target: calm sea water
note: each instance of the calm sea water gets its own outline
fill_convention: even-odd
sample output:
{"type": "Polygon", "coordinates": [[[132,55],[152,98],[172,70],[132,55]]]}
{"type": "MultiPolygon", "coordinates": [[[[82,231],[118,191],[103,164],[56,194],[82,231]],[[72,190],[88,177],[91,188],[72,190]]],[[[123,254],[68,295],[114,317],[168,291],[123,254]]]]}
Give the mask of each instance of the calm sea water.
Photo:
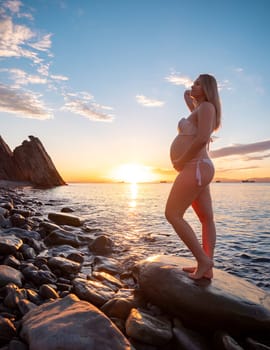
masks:
{"type": "MultiPolygon", "coordinates": [[[[45,215],[50,211],[56,211],[65,206],[69,206],[75,210],[74,214],[83,218],[90,227],[102,229],[103,233],[111,237],[118,247],[118,258],[126,263],[136,261],[154,254],[170,254],[180,256],[191,257],[190,253],[179,239],[164,217],[164,207],[172,184],[73,184],[48,190],[25,189],[24,194],[36,198],[45,204],[42,208],[45,215]]],[[[269,200],[270,184],[252,183],[212,183],[211,187],[217,231],[217,241],[215,261],[215,267],[222,269],[235,275],[240,276],[266,290],[270,291],[270,209],[269,200]]],[[[186,214],[186,218],[200,238],[200,226],[197,218],[190,208],[186,214]]]]}

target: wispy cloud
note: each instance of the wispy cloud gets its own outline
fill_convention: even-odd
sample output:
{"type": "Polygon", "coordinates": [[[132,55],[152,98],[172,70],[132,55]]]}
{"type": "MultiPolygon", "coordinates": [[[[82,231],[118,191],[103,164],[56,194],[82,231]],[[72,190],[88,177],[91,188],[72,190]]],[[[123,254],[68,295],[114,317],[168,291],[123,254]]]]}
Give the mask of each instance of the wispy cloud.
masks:
{"type": "Polygon", "coordinates": [[[35,49],[41,51],[48,51],[51,47],[52,43],[51,38],[52,34],[50,33],[51,34],[46,34],[37,41],[33,43],[31,43],[28,45],[35,49]]]}
{"type": "Polygon", "coordinates": [[[8,73],[11,79],[15,84],[16,87],[19,87],[20,85],[37,84],[45,84],[47,83],[47,79],[38,75],[33,75],[29,74],[23,70],[15,68],[9,69],[2,68],[4,69],[0,69],[0,72],[4,72],[8,73]]]}
{"type": "Polygon", "coordinates": [[[20,117],[39,119],[41,120],[50,119],[53,117],[51,111],[46,107],[41,99],[42,95],[29,91],[25,91],[17,89],[1,84],[0,85],[0,111],[9,113],[13,113],[20,117]]]}
{"type": "Polygon", "coordinates": [[[50,75],[50,78],[54,80],[62,81],[66,81],[70,79],[69,78],[63,75],[50,75]]]}
{"type": "Polygon", "coordinates": [[[61,109],[66,110],[71,112],[82,116],[90,120],[95,121],[110,122],[114,120],[114,115],[110,113],[105,113],[104,110],[108,111],[109,110],[113,110],[113,108],[108,106],[104,106],[99,104],[95,102],[93,96],[87,92],[82,92],[78,93],[67,93],[64,95],[65,101],[66,101],[64,105],[61,109]]]}
{"type": "Polygon", "coordinates": [[[173,73],[166,77],[165,76],[165,80],[166,80],[174,85],[181,85],[185,87],[186,88],[190,88],[193,82],[189,77],[177,73],[173,73]]]}
{"type": "Polygon", "coordinates": [[[3,3],[3,7],[11,12],[15,14],[18,14],[20,10],[21,4],[22,6],[21,1],[17,0],[8,0],[4,2],[3,3]]]}
{"type": "Polygon", "coordinates": [[[14,57],[28,60],[28,69],[23,70],[16,67],[10,68],[2,68],[0,72],[7,74],[9,85],[1,85],[0,92],[0,111],[16,114],[18,116],[28,118],[45,119],[52,118],[52,114],[41,100],[42,95],[27,90],[23,90],[22,87],[30,84],[42,84],[46,87],[47,91],[53,91],[63,97],[64,95],[64,105],[62,109],[85,117],[91,120],[100,121],[111,121],[115,118],[110,112],[113,108],[95,102],[92,95],[88,92],[68,93],[63,94],[62,91],[66,91],[71,90],[66,83],[69,79],[65,74],[51,74],[50,69],[53,62],[53,55],[51,51],[53,33],[42,33],[31,25],[18,23],[18,19],[23,18],[27,21],[33,19],[32,14],[23,12],[24,4],[19,0],[8,0],[1,1],[0,20],[0,57],[3,61],[14,57]]]}
{"type": "Polygon", "coordinates": [[[144,106],[149,107],[162,107],[165,103],[164,101],[153,99],[151,99],[143,95],[136,95],[136,99],[138,103],[144,106]]]}
{"type": "Polygon", "coordinates": [[[247,156],[243,159],[247,161],[256,160],[262,160],[268,158],[270,158],[270,153],[266,154],[265,154],[254,156],[247,156]]]}
{"type": "Polygon", "coordinates": [[[255,142],[257,143],[243,144],[238,144],[226,147],[216,150],[210,152],[210,153],[213,158],[217,158],[235,155],[242,155],[259,152],[263,152],[269,150],[270,148],[270,140],[265,140],[267,141],[255,142]]]}

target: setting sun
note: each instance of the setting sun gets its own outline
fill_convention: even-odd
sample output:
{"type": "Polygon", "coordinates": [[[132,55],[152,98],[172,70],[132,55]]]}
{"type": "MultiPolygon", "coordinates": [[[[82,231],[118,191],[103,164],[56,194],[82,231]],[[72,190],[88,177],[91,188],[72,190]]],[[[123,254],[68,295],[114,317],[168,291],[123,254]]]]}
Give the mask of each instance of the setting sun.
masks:
{"type": "Polygon", "coordinates": [[[140,164],[133,163],[129,163],[127,164],[123,164],[117,167],[113,172],[112,176],[113,180],[117,181],[121,181],[129,183],[150,182],[157,180],[155,175],[151,170],[151,168],[140,164]]]}

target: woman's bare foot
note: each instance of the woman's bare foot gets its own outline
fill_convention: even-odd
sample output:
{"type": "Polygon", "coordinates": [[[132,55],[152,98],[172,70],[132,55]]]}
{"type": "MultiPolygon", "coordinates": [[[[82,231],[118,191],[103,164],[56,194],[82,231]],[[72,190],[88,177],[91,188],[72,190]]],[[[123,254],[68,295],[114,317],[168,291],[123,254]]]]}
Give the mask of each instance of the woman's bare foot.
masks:
{"type": "Polygon", "coordinates": [[[213,277],[213,269],[212,269],[214,265],[212,260],[208,258],[203,261],[198,263],[198,265],[196,269],[193,272],[189,273],[189,277],[192,279],[197,280],[203,278],[212,279],[213,277]]]}
{"type": "Polygon", "coordinates": [[[186,272],[193,273],[196,269],[196,267],[183,267],[182,270],[186,272]]]}

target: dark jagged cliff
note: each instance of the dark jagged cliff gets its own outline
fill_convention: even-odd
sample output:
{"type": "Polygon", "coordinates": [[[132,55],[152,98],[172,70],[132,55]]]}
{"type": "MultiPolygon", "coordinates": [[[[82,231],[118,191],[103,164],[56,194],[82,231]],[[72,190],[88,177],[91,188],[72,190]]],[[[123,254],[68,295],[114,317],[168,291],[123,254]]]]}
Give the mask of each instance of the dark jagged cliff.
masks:
{"type": "Polygon", "coordinates": [[[56,169],[50,157],[39,139],[33,136],[29,136],[29,141],[23,141],[22,145],[15,148],[13,152],[10,149],[1,136],[0,137],[0,180],[19,181],[25,181],[39,187],[51,187],[65,185],[65,182],[56,169]]]}

